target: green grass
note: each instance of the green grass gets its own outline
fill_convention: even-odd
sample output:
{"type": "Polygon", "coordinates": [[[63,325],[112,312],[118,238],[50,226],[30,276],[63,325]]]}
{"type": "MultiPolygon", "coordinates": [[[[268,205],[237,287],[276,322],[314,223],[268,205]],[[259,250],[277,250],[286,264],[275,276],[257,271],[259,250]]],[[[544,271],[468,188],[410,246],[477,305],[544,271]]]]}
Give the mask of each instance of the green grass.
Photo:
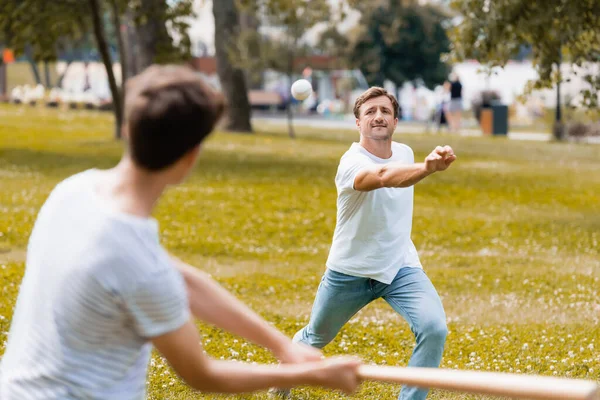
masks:
{"type": "MultiPolygon", "coordinates": [[[[446,173],[434,175],[416,186],[413,238],[424,266],[444,301],[450,330],[442,367],[528,373],[586,378],[600,381],[600,199],[600,146],[512,141],[502,138],[478,138],[441,135],[409,135],[395,138],[412,146],[420,160],[437,144],[451,144],[459,159],[446,173]]],[[[335,189],[333,180],[339,158],[357,136],[354,132],[298,130],[299,138],[292,142],[284,132],[262,131],[253,136],[218,132],[208,140],[197,168],[185,184],[166,193],[156,210],[164,245],[184,259],[213,274],[217,280],[291,337],[306,322],[327,255],[335,223],[335,189]]],[[[90,167],[108,168],[118,161],[122,145],[112,139],[113,122],[109,114],[2,105],[0,109],[0,211],[0,350],[1,354],[24,265],[24,249],[38,210],[55,184],[69,175],[90,167]]],[[[377,364],[406,365],[414,344],[408,325],[380,300],[360,311],[325,350],[326,355],[352,353],[377,364]]],[[[276,362],[268,352],[206,325],[198,324],[208,353],[217,358],[276,362]]],[[[212,399],[224,397],[191,393],[158,356],[154,357],[148,378],[150,399],[212,399]]],[[[365,383],[356,397],[364,399],[396,398],[399,386],[365,383]]],[[[345,397],[330,391],[302,388],[294,391],[295,399],[336,399],[345,397]]],[[[433,390],[431,399],[459,399],[484,398],[433,390]]],[[[264,392],[253,395],[226,398],[266,399],[264,392]]]]}

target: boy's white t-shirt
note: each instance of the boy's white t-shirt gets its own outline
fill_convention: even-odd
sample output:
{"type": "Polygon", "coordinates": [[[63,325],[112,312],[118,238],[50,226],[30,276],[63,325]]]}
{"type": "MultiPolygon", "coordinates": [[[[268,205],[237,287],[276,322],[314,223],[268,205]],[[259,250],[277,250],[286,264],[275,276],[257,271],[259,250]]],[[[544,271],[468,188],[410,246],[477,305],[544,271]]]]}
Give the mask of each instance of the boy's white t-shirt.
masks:
{"type": "Polygon", "coordinates": [[[342,156],[335,179],[337,191],[337,222],[329,255],[326,265],[329,269],[352,276],[367,277],[388,284],[392,282],[401,267],[415,267],[422,268],[416,249],[411,239],[413,208],[414,186],[403,188],[382,188],[367,192],[361,192],[354,189],[354,181],[359,171],[375,164],[382,164],[391,162],[414,163],[414,155],[411,147],[392,141],[392,156],[388,159],[382,159],[370,153],[358,143],[353,143],[348,151],[342,156]]]}
{"type": "Polygon", "coordinates": [[[182,326],[190,317],[186,290],[182,276],[173,266],[167,253],[159,243],[158,224],[154,219],[137,217],[107,209],[95,194],[94,185],[99,171],[89,170],[64,180],[55,188],[40,211],[29,241],[25,273],[20,289],[5,352],[0,364],[0,400],[32,399],[145,399],[147,371],[151,350],[150,338],[172,331],[182,326]]]}

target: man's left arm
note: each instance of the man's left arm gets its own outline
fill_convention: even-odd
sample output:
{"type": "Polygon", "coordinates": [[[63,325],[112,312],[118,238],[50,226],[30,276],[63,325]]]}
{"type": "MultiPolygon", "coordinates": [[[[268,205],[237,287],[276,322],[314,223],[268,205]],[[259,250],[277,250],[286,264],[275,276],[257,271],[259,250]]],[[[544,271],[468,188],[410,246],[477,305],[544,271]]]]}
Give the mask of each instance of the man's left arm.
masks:
{"type": "Polygon", "coordinates": [[[196,318],[234,334],[245,338],[254,343],[269,349],[282,363],[291,363],[315,360],[321,359],[321,352],[309,346],[294,343],[285,335],[266,321],[225,289],[204,272],[171,255],[176,267],[182,274],[186,284],[191,312],[196,318]]]}

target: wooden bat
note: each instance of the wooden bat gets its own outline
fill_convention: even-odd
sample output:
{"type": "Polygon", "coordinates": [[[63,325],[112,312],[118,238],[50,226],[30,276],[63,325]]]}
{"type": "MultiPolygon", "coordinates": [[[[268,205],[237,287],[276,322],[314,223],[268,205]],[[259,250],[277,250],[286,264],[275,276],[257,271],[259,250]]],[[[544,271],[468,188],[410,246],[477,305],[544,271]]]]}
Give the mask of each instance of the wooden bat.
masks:
{"type": "Polygon", "coordinates": [[[430,368],[377,366],[369,365],[362,365],[358,371],[362,379],[402,384],[415,387],[443,389],[453,391],[467,392],[519,399],[568,400],[600,400],[600,390],[596,382],[586,380],[548,377],[537,375],[528,375],[430,368]]]}

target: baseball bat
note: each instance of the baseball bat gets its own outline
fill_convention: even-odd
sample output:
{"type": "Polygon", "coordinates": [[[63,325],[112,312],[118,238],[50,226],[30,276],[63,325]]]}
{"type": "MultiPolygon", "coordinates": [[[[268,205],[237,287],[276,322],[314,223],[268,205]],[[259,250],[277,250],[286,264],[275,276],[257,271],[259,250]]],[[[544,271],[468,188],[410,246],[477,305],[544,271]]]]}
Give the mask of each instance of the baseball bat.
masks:
{"type": "Polygon", "coordinates": [[[558,378],[536,375],[528,375],[444,369],[434,368],[399,367],[365,365],[360,367],[359,374],[363,380],[371,380],[402,384],[415,387],[443,389],[453,391],[476,393],[517,399],[566,400],[600,400],[600,390],[595,382],[587,380],[576,379],[558,378]]]}

